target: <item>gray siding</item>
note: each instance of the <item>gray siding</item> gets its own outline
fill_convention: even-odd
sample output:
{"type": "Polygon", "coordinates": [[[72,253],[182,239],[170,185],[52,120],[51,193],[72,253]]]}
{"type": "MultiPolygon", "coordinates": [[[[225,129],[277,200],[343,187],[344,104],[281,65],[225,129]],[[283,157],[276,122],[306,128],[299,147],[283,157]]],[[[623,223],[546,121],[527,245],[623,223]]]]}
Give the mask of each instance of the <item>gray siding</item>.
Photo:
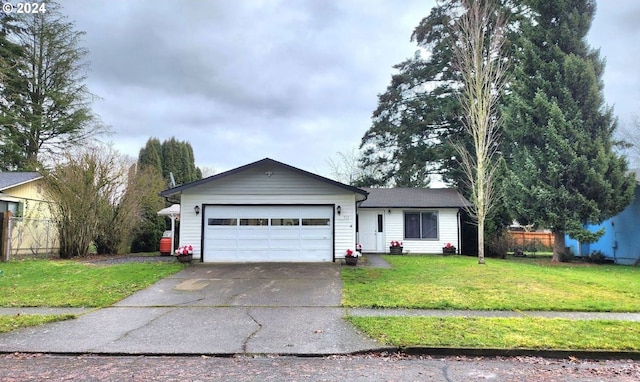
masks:
{"type": "Polygon", "coordinates": [[[192,244],[194,248],[194,257],[201,257],[202,213],[196,217],[193,206],[206,204],[257,205],[326,205],[341,206],[341,215],[335,215],[334,222],[334,254],[336,258],[343,258],[347,249],[355,250],[355,206],[356,194],[343,189],[280,167],[274,168],[267,166],[260,166],[220,179],[184,190],[181,197],[181,212],[180,221],[181,227],[179,241],[180,245],[192,244]],[[270,177],[265,173],[271,172],[270,177]]]}
{"type": "Polygon", "coordinates": [[[239,173],[227,176],[214,182],[206,183],[192,188],[185,191],[191,193],[198,193],[204,195],[231,195],[235,194],[250,195],[330,195],[345,194],[345,190],[322,181],[308,177],[282,167],[273,167],[268,165],[264,165],[248,169],[239,173]]]}

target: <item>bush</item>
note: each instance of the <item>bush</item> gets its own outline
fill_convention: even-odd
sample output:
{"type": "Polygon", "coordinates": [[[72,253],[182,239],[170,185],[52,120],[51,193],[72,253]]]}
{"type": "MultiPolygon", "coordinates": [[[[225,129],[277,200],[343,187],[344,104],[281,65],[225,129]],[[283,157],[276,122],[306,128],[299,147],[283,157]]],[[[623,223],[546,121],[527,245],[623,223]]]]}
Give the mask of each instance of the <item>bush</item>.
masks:
{"type": "Polygon", "coordinates": [[[485,256],[488,257],[501,258],[505,258],[509,249],[511,240],[510,237],[506,231],[499,231],[487,239],[485,247],[485,256]]]}
{"type": "Polygon", "coordinates": [[[604,253],[598,250],[592,252],[589,256],[585,257],[586,261],[591,263],[602,264],[612,262],[612,261],[608,259],[604,253]]]}

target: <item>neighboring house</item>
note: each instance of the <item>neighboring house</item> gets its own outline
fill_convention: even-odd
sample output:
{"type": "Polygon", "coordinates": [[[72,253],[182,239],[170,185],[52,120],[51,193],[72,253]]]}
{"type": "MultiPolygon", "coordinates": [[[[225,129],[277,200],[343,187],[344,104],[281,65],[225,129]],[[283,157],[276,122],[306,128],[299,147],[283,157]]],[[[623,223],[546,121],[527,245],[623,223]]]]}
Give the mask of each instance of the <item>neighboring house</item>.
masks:
{"type": "MultiPolygon", "coordinates": [[[[369,192],[267,158],[256,162],[200,180],[163,191],[161,195],[181,203],[179,245],[193,245],[194,256],[205,262],[313,262],[334,261],[344,256],[347,249],[354,250],[357,242],[357,218],[358,204],[366,200],[369,192]]],[[[392,206],[397,214],[406,214],[407,219],[436,212],[437,238],[410,238],[406,244],[416,251],[435,248],[446,242],[456,243],[457,208],[453,206],[419,204],[404,209],[404,205],[392,206]],[[419,244],[431,241],[431,247],[419,244]]],[[[406,232],[415,236],[415,224],[406,232]]],[[[385,240],[404,240],[404,237],[387,237],[385,240]]],[[[395,228],[402,235],[403,225],[395,228]]]]}
{"type": "Polygon", "coordinates": [[[414,253],[442,253],[442,248],[448,243],[456,247],[458,253],[462,247],[462,209],[472,205],[454,189],[392,188],[362,188],[369,193],[368,198],[359,204],[358,211],[358,239],[364,252],[384,253],[389,251],[390,241],[403,241],[403,251],[414,253]]]}
{"type": "Polygon", "coordinates": [[[640,260],[640,243],[638,235],[640,224],[640,170],[636,170],[636,187],[634,193],[634,197],[631,204],[625,208],[622,212],[598,225],[589,225],[585,227],[594,233],[604,227],[605,233],[597,242],[586,244],[582,244],[576,240],[566,236],[566,245],[574,255],[584,257],[589,256],[595,251],[599,251],[616,264],[627,265],[637,264],[640,260]]]}
{"type": "Polygon", "coordinates": [[[43,208],[47,206],[42,191],[42,176],[35,172],[0,172],[0,212],[10,211],[16,217],[28,216],[37,213],[48,213],[48,208],[43,208]]]}
{"type": "Polygon", "coordinates": [[[15,256],[24,254],[35,255],[42,253],[48,254],[57,247],[57,234],[55,226],[51,220],[50,204],[43,191],[44,181],[41,175],[35,172],[0,172],[0,212],[10,211],[13,217],[9,225],[10,233],[9,242],[10,254],[15,256]]]}

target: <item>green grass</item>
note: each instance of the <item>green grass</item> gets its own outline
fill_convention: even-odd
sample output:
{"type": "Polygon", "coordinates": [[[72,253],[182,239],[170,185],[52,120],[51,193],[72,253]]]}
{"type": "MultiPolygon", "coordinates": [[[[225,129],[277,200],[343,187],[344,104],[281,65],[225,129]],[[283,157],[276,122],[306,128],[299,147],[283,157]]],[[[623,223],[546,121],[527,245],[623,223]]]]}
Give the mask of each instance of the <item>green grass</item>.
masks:
{"type": "Polygon", "coordinates": [[[111,265],[95,265],[70,261],[26,260],[0,264],[0,268],[3,272],[0,278],[0,306],[5,307],[101,307],[108,306],[153,283],[184,268],[180,263],[151,262],[145,263],[130,263],[111,265]]]}
{"type": "MultiPolygon", "coordinates": [[[[487,265],[477,265],[477,258],[458,256],[385,256],[394,269],[343,269],[343,306],[357,307],[502,310],[586,311],[640,312],[640,268],[608,265],[572,264],[552,264],[548,258],[487,259],[487,265]]],[[[433,347],[515,349],[583,350],[640,351],[640,322],[530,318],[403,317],[358,317],[348,316],[348,320],[377,341],[400,347],[422,346],[433,347]]]]}
{"type": "Polygon", "coordinates": [[[439,347],[497,349],[522,349],[634,351],[640,350],[640,322],[627,322],[596,320],[577,320],[534,318],[469,318],[463,317],[447,318],[425,317],[357,317],[349,316],[348,320],[361,330],[378,341],[403,348],[416,346],[439,347]]]}
{"type": "MultiPolygon", "coordinates": [[[[0,307],[101,307],[108,306],[153,283],[184,268],[182,263],[130,263],[111,265],[95,265],[71,261],[25,260],[0,264],[0,307]]],[[[35,326],[50,322],[72,319],[76,316],[68,313],[60,315],[30,315],[0,316],[0,333],[23,327],[35,326]]]]}
{"type": "Polygon", "coordinates": [[[460,256],[384,256],[394,269],[344,268],[342,274],[344,285],[342,302],[344,306],[354,307],[408,308],[479,310],[523,310],[613,312],[640,312],[640,268],[628,266],[552,263],[547,259],[541,259],[522,261],[518,259],[486,259],[486,265],[477,265],[477,258],[460,256]]]}
{"type": "Polygon", "coordinates": [[[72,319],[76,318],[76,316],[71,314],[64,314],[62,315],[26,315],[4,316],[0,316],[0,333],[11,331],[22,327],[37,326],[47,323],[72,319]]]}

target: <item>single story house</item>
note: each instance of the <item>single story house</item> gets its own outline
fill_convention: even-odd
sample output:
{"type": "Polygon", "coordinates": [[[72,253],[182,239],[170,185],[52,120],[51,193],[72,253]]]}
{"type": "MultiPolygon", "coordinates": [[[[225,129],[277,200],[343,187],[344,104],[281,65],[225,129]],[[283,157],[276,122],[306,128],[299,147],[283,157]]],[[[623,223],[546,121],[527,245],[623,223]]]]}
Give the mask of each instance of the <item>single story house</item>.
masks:
{"type": "Polygon", "coordinates": [[[472,206],[456,189],[394,188],[362,188],[369,194],[367,199],[361,202],[358,207],[358,239],[362,247],[363,252],[384,253],[389,252],[390,241],[402,241],[404,252],[421,253],[441,253],[443,247],[449,244],[455,246],[458,252],[462,247],[462,209],[472,206]]]}
{"type": "Polygon", "coordinates": [[[593,243],[581,243],[574,239],[568,236],[565,237],[566,245],[574,255],[584,257],[589,256],[596,251],[600,251],[609,260],[617,264],[626,265],[632,265],[640,262],[640,247],[638,237],[638,232],[640,225],[640,170],[636,170],[636,185],[634,193],[634,197],[630,205],[617,215],[597,225],[589,225],[585,227],[592,232],[596,232],[604,227],[604,235],[597,241],[593,243]]]}
{"type": "Polygon", "coordinates": [[[371,252],[383,252],[391,240],[404,240],[406,249],[416,252],[441,252],[441,247],[448,242],[459,243],[459,210],[466,202],[454,191],[397,189],[399,193],[395,199],[382,195],[380,199],[373,196],[380,192],[392,192],[393,189],[363,189],[344,184],[271,159],[265,159],[164,191],[159,195],[181,203],[179,245],[193,245],[194,257],[204,262],[324,262],[344,258],[347,249],[355,250],[359,235],[371,252]],[[425,199],[429,191],[436,191],[438,202],[431,205],[425,199]],[[411,195],[415,197],[404,204],[399,200],[411,195]],[[388,200],[394,204],[380,205],[381,200],[388,200]],[[365,227],[370,236],[362,235],[357,230],[364,232],[365,227]]]}

